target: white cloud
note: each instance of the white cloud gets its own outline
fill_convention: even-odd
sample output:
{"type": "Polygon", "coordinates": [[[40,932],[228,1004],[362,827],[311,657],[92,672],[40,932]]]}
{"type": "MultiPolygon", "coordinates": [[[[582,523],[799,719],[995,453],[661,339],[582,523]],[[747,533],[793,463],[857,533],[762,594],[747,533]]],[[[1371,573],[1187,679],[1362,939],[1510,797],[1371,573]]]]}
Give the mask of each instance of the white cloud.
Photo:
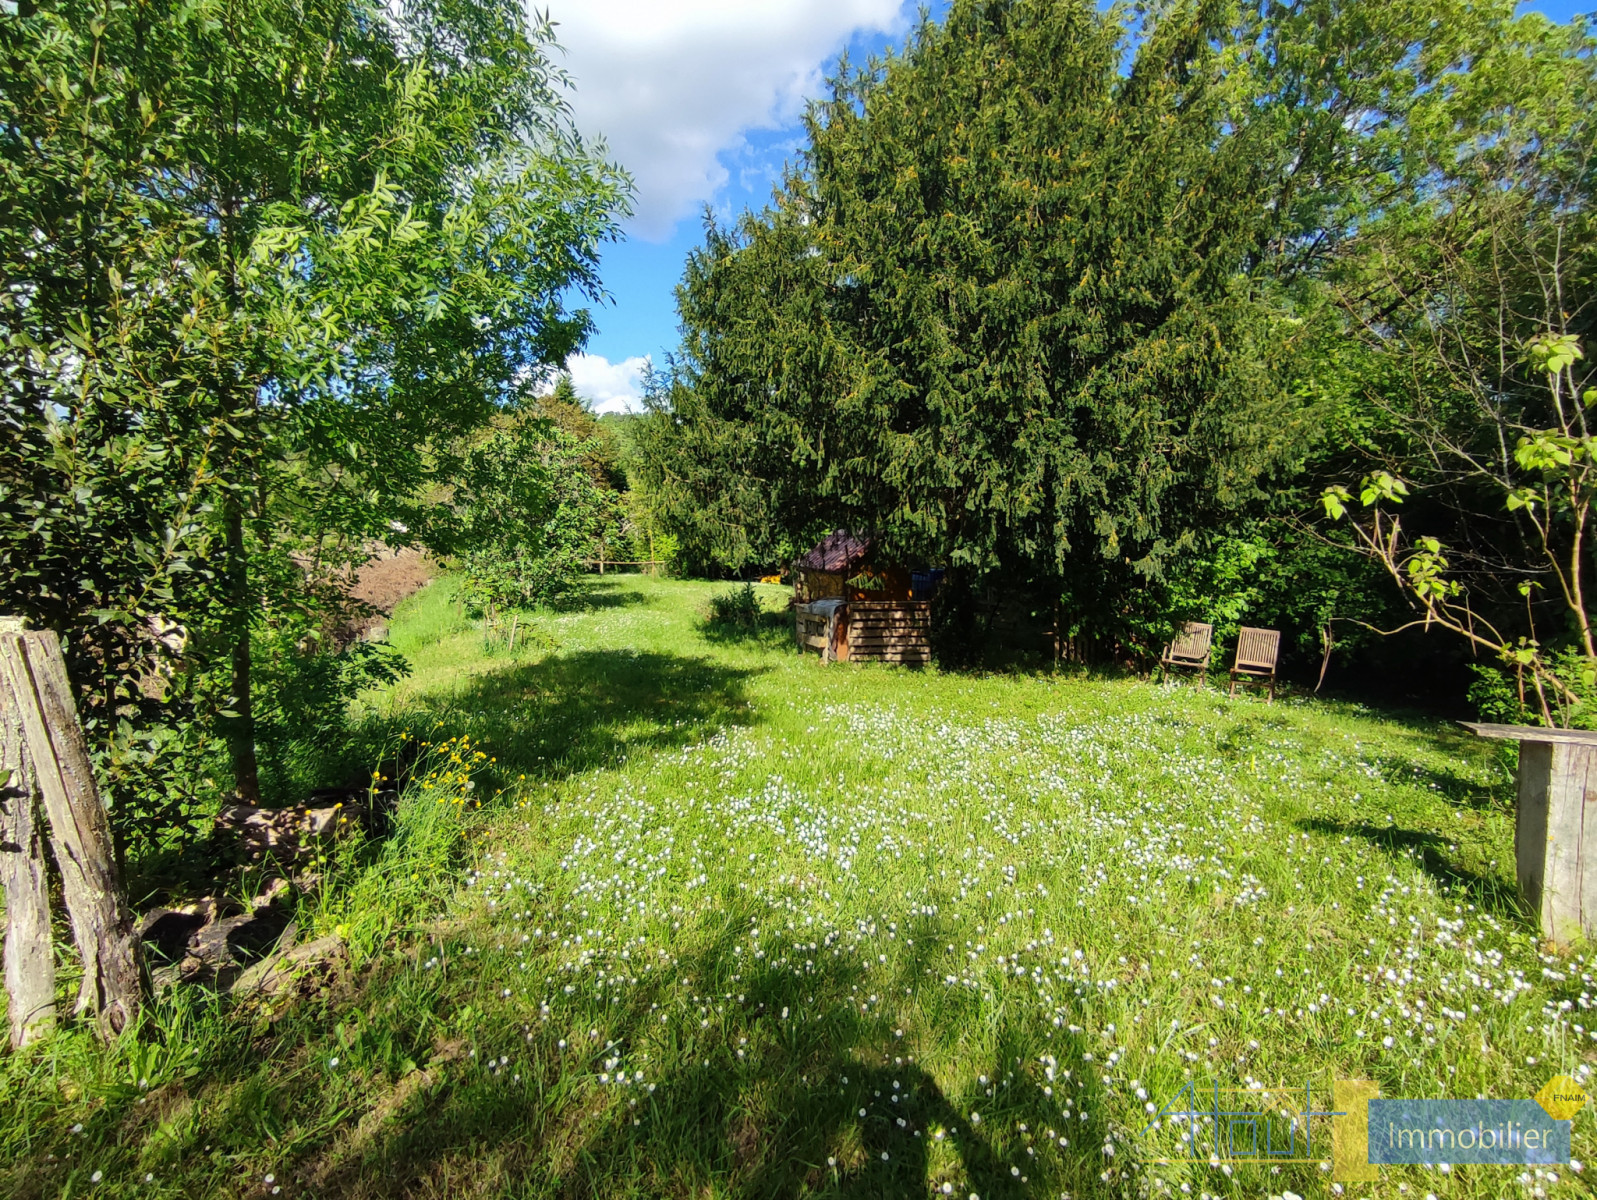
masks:
{"type": "Polygon", "coordinates": [[[558,39],[566,52],[564,65],[574,79],[573,114],[583,134],[604,136],[613,158],[633,174],[637,187],[632,232],[648,240],[665,240],[677,222],[713,199],[729,178],[717,155],[744,146],[744,131],[790,125],[822,83],[821,65],[858,32],[895,30],[904,22],[904,0],[548,0],[558,39]]]}
{"type": "Polygon", "coordinates": [[[590,401],[595,412],[634,412],[642,409],[643,377],[651,364],[648,356],[634,356],[614,364],[602,355],[579,354],[571,356],[566,365],[577,393],[590,401]]]}

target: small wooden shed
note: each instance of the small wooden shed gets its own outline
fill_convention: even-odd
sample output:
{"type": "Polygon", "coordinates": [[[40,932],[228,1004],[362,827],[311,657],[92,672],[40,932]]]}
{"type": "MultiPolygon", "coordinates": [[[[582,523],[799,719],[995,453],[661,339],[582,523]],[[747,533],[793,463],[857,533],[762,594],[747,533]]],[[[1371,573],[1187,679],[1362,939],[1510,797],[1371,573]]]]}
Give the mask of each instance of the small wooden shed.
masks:
{"type": "Polygon", "coordinates": [[[930,663],[930,574],[873,562],[873,538],[839,529],[822,540],[794,563],[795,639],[800,650],[817,650],[824,661],[873,661],[922,665],[930,663]]]}

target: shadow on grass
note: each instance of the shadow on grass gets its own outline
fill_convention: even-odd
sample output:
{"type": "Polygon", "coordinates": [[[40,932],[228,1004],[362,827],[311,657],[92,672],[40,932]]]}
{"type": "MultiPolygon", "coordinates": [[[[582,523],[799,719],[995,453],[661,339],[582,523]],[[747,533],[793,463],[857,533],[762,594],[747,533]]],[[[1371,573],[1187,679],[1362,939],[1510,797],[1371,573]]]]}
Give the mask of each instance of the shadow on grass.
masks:
{"type": "Polygon", "coordinates": [[[1392,826],[1380,826],[1363,822],[1346,822],[1328,818],[1307,818],[1296,822],[1301,829],[1331,835],[1360,837],[1393,853],[1409,853],[1433,880],[1445,888],[1466,892],[1480,908],[1516,919],[1529,919],[1513,881],[1499,875],[1486,875],[1461,865],[1448,857],[1449,840],[1438,833],[1392,826]]]}
{"type": "Polygon", "coordinates": [[[585,579],[580,587],[575,587],[550,602],[547,607],[552,611],[564,614],[593,612],[648,604],[648,597],[631,582],[623,578],[596,578],[585,579]]]}
{"type": "Polygon", "coordinates": [[[1228,702],[1230,698],[1222,695],[1220,699],[1230,723],[1215,741],[1215,750],[1225,758],[1234,761],[1258,752],[1261,743],[1271,734],[1278,734],[1293,727],[1284,714],[1271,712],[1257,713],[1228,702]]]}
{"type": "Polygon", "coordinates": [[[523,774],[535,779],[557,779],[620,761],[634,751],[685,746],[713,729],[751,723],[755,714],[747,695],[747,682],[759,671],[726,666],[708,658],[617,649],[557,653],[536,662],[507,665],[471,678],[451,694],[420,698],[413,708],[372,732],[379,738],[407,729],[424,738],[430,728],[449,736],[466,732],[495,758],[500,784],[523,774]]]}
{"type": "MultiPolygon", "coordinates": [[[[647,983],[603,1007],[592,998],[558,1003],[548,1025],[525,1003],[473,1000],[498,1017],[476,1023],[473,1060],[454,1059],[444,1084],[393,1111],[374,1137],[339,1139],[308,1157],[299,1174],[328,1196],[717,1196],[750,1200],[806,1196],[891,1198],[974,1193],[988,1200],[1044,1194],[1119,1195],[1119,1180],[1098,1190],[1103,1124],[1070,1122],[1071,1149],[1062,1151],[1041,1133],[1061,1121],[1060,1106],[1016,1063],[1035,1060],[1036,1030],[1000,1029],[984,1074],[951,1096],[914,1059],[929,1042],[959,1040],[959,1024],[895,1034],[891,1000],[878,1013],[862,1014],[857,996],[904,994],[905,975],[886,977],[828,957],[810,973],[738,957],[731,922],[707,948],[678,958],[669,973],[705,991],[720,1030],[701,1031],[696,1008],[659,1018],[669,988],[647,983]],[[645,1077],[616,1085],[617,1058],[622,1072],[642,1066],[645,1077]],[[1037,1131],[1035,1153],[1027,1155],[1021,1128],[1037,1131]]],[[[1079,1044],[1067,1037],[1053,1043],[1066,1068],[1086,1068],[1079,1044]]],[[[1073,1093],[1096,1110],[1094,1088],[1073,1093]]]]}
{"type": "MultiPolygon", "coordinates": [[[[1472,736],[1428,718],[1383,715],[1379,717],[1393,734],[1428,751],[1441,751],[1456,758],[1476,757],[1481,752],[1494,754],[1502,770],[1499,781],[1483,784],[1460,766],[1436,766],[1399,754],[1383,754],[1366,759],[1388,786],[1413,788],[1443,800],[1450,806],[1482,812],[1513,812],[1514,800],[1513,770],[1501,748],[1485,748],[1472,736]]],[[[1269,736],[1291,731],[1295,723],[1284,713],[1252,713],[1233,706],[1225,710],[1232,723],[1215,741],[1217,752],[1234,761],[1266,747],[1269,736]]]]}
{"type": "Polygon", "coordinates": [[[1384,756],[1374,762],[1387,784],[1407,784],[1431,792],[1454,807],[1482,811],[1513,812],[1515,805],[1515,790],[1512,780],[1494,785],[1485,785],[1452,768],[1437,768],[1403,759],[1384,756]]]}
{"type": "Polygon", "coordinates": [[[789,612],[762,611],[754,621],[748,623],[702,619],[697,626],[697,631],[710,644],[720,646],[746,646],[774,650],[791,649],[794,643],[794,616],[789,612]]]}
{"type": "MultiPolygon", "coordinates": [[[[89,1163],[114,1184],[156,1173],[168,1196],[267,1196],[280,1183],[284,1194],[372,1200],[377,1197],[722,1197],[732,1200],[796,1197],[907,1198],[945,1193],[996,1200],[1067,1192],[1080,1200],[1123,1195],[1124,1177],[1105,1170],[1103,1100],[1084,1035],[1049,1030],[1043,1018],[991,1012],[974,993],[922,984],[919,1002],[896,1001],[920,978],[923,959],[911,954],[893,968],[819,953],[813,963],[753,960],[738,950],[749,921],[730,912],[682,936],[691,948],[651,970],[637,953],[626,987],[560,967],[569,956],[550,938],[525,953],[489,949],[510,929],[458,924],[410,959],[392,959],[290,1008],[246,1008],[170,1066],[152,1049],[153,1089],[112,1082],[85,1116],[63,1108],[53,1082],[17,1101],[30,1152],[0,1166],[0,1191],[25,1200],[77,1192],[89,1163]],[[1050,1051],[1085,1119],[1074,1119],[1047,1090],[1037,1061],[1050,1051]],[[917,1059],[963,1059],[962,1080],[946,1089],[917,1059]],[[995,1020],[983,1030],[984,1053],[972,1055],[968,1040],[975,1025],[995,1020]],[[537,985],[508,993],[524,961],[537,985]]],[[[934,923],[915,932],[929,945],[953,932],[934,923]]]]}

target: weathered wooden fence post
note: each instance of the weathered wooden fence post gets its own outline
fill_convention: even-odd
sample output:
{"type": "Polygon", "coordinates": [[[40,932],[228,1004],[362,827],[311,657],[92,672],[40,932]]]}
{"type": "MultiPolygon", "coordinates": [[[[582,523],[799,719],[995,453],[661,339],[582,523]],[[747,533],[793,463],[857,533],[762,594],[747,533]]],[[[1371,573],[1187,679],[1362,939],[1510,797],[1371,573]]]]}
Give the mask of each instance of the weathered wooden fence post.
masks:
{"type": "MultiPolygon", "coordinates": [[[[6,678],[0,673],[0,887],[5,897],[4,972],[8,1005],[9,1043],[15,1050],[49,1035],[55,1026],[54,996],[55,978],[44,845],[36,799],[36,784],[27,751],[18,707],[10,701],[6,678]]],[[[21,621],[0,618],[0,636],[21,631],[21,621]]]]}
{"type": "MultiPolygon", "coordinates": [[[[136,1017],[142,995],[138,943],[117,872],[108,817],[95,782],[56,635],[49,631],[23,631],[14,620],[0,630],[0,723],[19,728],[21,754],[49,825],[48,843],[61,878],[63,897],[84,969],[75,1011],[95,1015],[102,1038],[111,1039],[136,1017]]],[[[31,884],[22,879],[18,885],[25,897],[31,884]]],[[[30,809],[21,803],[13,811],[18,815],[30,809]]],[[[8,876],[8,932],[11,895],[8,876]]],[[[7,965],[11,954],[8,936],[7,965]]]]}
{"type": "Polygon", "coordinates": [[[1578,937],[1597,938],[1597,732],[1464,722],[1481,737],[1519,741],[1515,841],[1517,882],[1522,898],[1537,914],[1544,937],[1566,945],[1578,937]]]}

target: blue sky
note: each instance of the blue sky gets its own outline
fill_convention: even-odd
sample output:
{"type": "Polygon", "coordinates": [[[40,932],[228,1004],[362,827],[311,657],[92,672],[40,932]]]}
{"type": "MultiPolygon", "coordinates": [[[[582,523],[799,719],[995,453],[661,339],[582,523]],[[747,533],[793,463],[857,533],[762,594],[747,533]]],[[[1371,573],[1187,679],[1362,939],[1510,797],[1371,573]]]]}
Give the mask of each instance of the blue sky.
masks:
{"type": "MultiPolygon", "coordinates": [[[[844,50],[858,59],[903,40],[918,6],[898,0],[570,0],[550,6],[574,86],[571,101],[576,121],[585,134],[605,137],[613,157],[635,174],[638,186],[637,211],[622,242],[607,247],[600,270],[611,300],[593,310],[598,328],[585,353],[570,364],[577,387],[603,410],[634,407],[643,359],[659,364],[678,342],[673,292],[687,254],[701,238],[700,212],[707,203],[722,221],[747,208],[762,206],[803,137],[798,115],[844,50]]],[[[1574,0],[1537,0],[1523,5],[1563,22],[1591,5],[1574,0]]]]}

